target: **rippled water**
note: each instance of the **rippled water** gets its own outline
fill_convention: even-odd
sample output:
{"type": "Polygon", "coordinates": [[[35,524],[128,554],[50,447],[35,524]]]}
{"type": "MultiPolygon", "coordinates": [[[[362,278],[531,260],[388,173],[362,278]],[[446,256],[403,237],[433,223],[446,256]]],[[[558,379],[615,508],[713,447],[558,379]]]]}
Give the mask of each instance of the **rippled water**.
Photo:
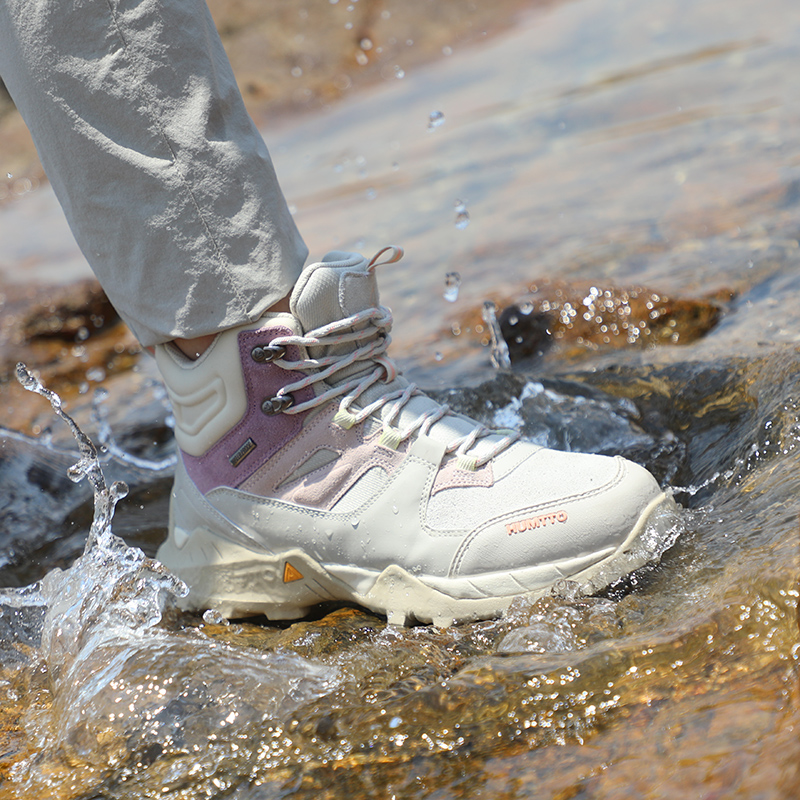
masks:
{"type": "MultiPolygon", "coordinates": [[[[658,563],[596,597],[576,598],[567,584],[553,598],[515,606],[504,619],[447,629],[394,627],[358,609],[322,609],[320,618],[289,625],[219,624],[170,611],[169,593],[178,589],[150,560],[109,536],[81,557],[92,514],[89,495],[63,477],[78,455],[63,438],[51,445],[4,433],[1,470],[6,538],[0,584],[22,587],[59,566],[37,587],[0,596],[0,798],[236,798],[321,797],[792,798],[800,797],[800,519],[800,276],[797,269],[800,150],[800,102],[796,89],[800,8],[786,0],[666,0],[573,0],[537,12],[504,37],[397,80],[365,97],[268,135],[279,172],[312,250],[399,242],[408,252],[402,266],[381,277],[398,322],[395,345],[408,371],[460,408],[494,424],[515,425],[534,441],[565,449],[621,453],[649,467],[685,507],[676,540],[658,563]],[[555,345],[540,359],[497,374],[486,348],[468,341],[464,327],[486,299],[524,296],[532,282],[549,276],[601,287],[641,285],[679,297],[731,289],[721,320],[705,337],[680,346],[584,349],[555,345]],[[458,203],[470,213],[468,227],[455,226],[458,203]],[[429,131],[433,108],[447,121],[429,131]]],[[[125,479],[132,492],[117,508],[114,530],[151,555],[163,533],[169,456],[159,436],[136,437],[143,421],[112,413],[116,436],[142,462],[101,454],[109,480],[125,479]]],[[[23,205],[2,212],[12,245],[23,205]]],[[[45,222],[54,214],[42,189],[30,199],[45,222]]],[[[161,408],[146,386],[138,389],[142,408],[161,408]]],[[[60,238],[48,257],[46,240],[41,261],[57,262],[65,246],[60,238]]],[[[111,410],[130,402],[109,383],[111,410]]]]}

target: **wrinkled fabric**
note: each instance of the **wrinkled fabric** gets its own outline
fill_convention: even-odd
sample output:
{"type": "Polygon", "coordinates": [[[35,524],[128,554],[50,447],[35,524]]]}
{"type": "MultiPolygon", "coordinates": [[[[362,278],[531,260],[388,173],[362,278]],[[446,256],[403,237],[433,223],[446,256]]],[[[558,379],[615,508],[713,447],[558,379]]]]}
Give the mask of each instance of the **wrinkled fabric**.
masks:
{"type": "Polygon", "coordinates": [[[78,243],[116,309],[145,346],[212,333],[258,319],[267,308],[289,293],[308,255],[282,195],[266,146],[246,111],[212,19],[203,0],[0,0],[0,74],[30,129],[46,171],[78,243]]]}

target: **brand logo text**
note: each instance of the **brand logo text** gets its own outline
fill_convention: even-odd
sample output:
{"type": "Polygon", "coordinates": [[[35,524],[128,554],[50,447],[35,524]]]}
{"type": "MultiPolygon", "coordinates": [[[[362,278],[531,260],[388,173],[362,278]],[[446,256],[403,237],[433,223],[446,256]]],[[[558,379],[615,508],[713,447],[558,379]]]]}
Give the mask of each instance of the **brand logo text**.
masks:
{"type": "Polygon", "coordinates": [[[561,510],[556,512],[544,514],[506,524],[507,533],[510,535],[551,525],[558,523],[563,523],[567,521],[568,515],[566,511],[561,510]]]}

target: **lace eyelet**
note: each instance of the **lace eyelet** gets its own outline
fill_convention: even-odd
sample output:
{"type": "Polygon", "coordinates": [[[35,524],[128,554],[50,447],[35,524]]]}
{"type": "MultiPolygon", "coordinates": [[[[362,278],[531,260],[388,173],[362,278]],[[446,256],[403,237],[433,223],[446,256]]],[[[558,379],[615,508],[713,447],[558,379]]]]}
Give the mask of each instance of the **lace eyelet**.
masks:
{"type": "Polygon", "coordinates": [[[295,401],[291,394],[277,395],[271,398],[267,398],[262,402],[261,407],[262,412],[267,415],[274,415],[282,413],[293,406],[295,401]]]}
{"type": "Polygon", "coordinates": [[[251,351],[251,358],[258,363],[268,363],[281,358],[286,354],[286,348],[280,345],[267,344],[269,345],[256,345],[251,351]]]}

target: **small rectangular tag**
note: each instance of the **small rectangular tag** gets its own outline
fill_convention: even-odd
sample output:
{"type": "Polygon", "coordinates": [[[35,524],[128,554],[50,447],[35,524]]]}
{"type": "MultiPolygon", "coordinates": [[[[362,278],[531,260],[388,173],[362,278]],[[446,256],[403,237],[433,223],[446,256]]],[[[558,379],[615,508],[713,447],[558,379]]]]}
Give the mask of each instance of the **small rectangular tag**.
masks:
{"type": "Polygon", "coordinates": [[[241,447],[237,449],[233,455],[229,457],[229,461],[234,467],[238,467],[242,462],[256,447],[256,443],[250,437],[241,447]]]}

